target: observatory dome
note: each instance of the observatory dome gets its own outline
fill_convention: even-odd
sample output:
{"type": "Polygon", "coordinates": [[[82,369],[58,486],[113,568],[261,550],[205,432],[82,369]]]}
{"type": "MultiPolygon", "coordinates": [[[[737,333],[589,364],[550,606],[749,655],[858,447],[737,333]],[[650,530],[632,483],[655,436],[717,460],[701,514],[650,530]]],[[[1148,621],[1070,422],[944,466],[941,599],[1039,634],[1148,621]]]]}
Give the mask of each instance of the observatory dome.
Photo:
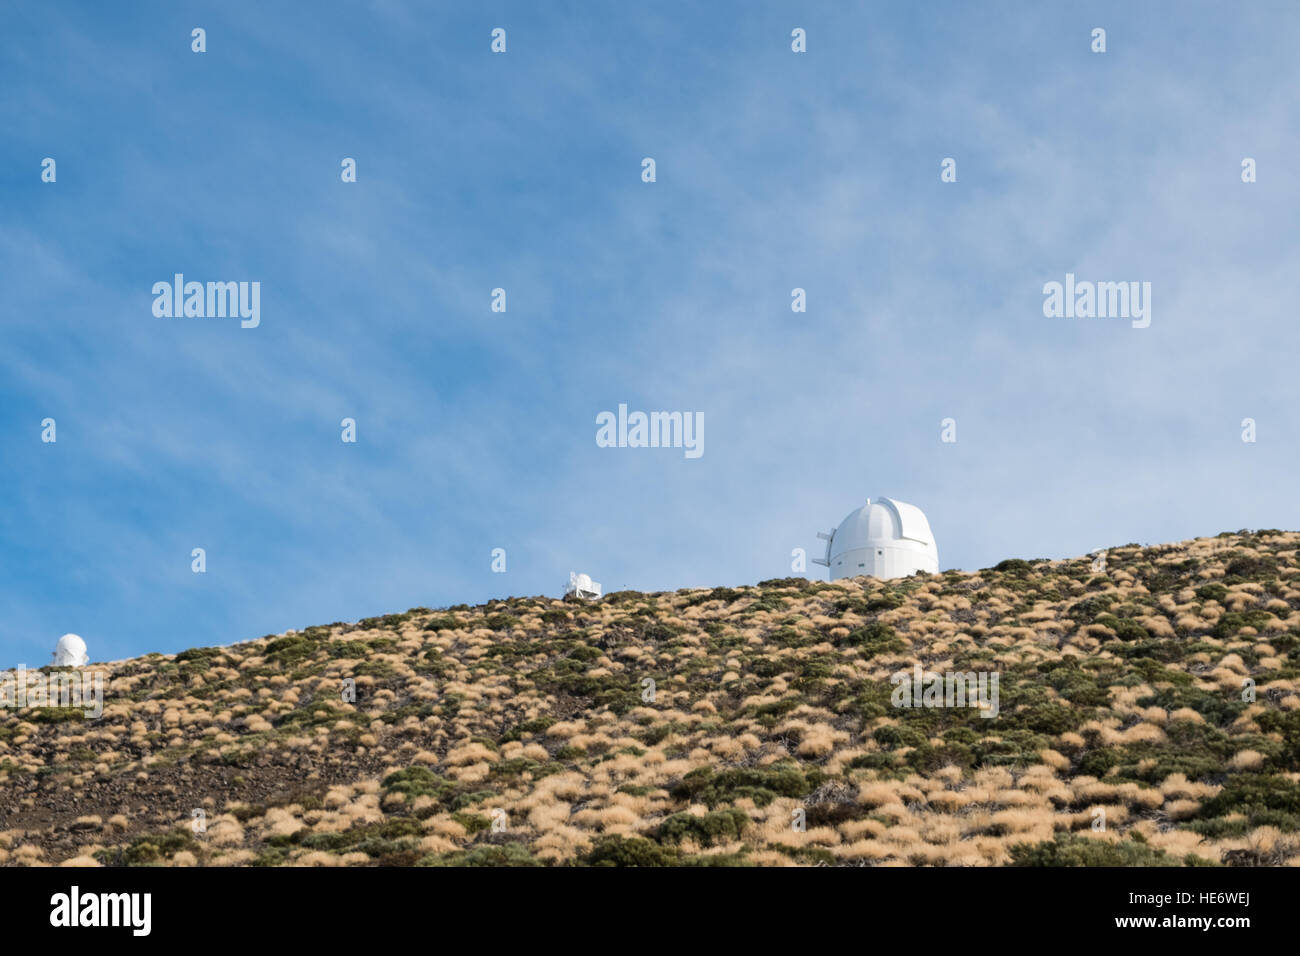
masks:
{"type": "Polygon", "coordinates": [[[58,642],[53,656],[55,665],[77,667],[84,666],[88,661],[86,644],[78,635],[69,633],[61,637],[58,642]]]}
{"type": "Polygon", "coordinates": [[[856,576],[868,576],[884,579],[904,577],[918,571],[938,573],[937,548],[926,515],[916,506],[890,498],[879,498],[848,514],[832,534],[819,534],[827,543],[826,558],[814,562],[829,567],[832,580],[856,576]]]}
{"type": "Polygon", "coordinates": [[[592,581],[589,574],[570,572],[569,583],[565,591],[565,597],[574,596],[581,599],[591,600],[599,598],[601,594],[601,584],[592,581]]]}

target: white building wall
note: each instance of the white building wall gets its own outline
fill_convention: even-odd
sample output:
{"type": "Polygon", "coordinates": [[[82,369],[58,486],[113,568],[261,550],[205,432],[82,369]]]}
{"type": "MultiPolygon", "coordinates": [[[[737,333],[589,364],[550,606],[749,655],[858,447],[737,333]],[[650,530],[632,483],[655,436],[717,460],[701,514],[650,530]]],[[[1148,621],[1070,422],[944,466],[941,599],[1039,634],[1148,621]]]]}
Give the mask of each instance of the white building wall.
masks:
{"type": "Polygon", "coordinates": [[[928,552],[924,546],[913,546],[913,542],[899,541],[893,543],[855,549],[833,557],[831,561],[831,579],[835,580],[843,577],[868,576],[884,579],[906,577],[919,570],[938,574],[938,556],[928,552]]]}

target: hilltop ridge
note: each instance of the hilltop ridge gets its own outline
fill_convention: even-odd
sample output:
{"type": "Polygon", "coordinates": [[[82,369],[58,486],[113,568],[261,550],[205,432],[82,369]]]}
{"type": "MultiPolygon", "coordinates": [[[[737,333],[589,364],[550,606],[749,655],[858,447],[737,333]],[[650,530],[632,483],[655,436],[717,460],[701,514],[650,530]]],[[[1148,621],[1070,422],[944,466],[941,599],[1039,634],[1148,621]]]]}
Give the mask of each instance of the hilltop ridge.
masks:
{"type": "Polygon", "coordinates": [[[324,865],[1045,865],[1100,864],[1297,865],[1300,851],[1300,533],[1267,530],[1109,551],[1101,571],[1089,559],[1001,561],[995,568],[888,580],[779,578],[748,587],[612,593],[590,604],[535,596],[335,623],[236,644],[94,665],[108,672],[101,718],[51,706],[0,710],[0,861],[11,864],[324,865]],[[898,691],[919,664],[922,674],[996,675],[996,705],[898,706],[898,691]]]}

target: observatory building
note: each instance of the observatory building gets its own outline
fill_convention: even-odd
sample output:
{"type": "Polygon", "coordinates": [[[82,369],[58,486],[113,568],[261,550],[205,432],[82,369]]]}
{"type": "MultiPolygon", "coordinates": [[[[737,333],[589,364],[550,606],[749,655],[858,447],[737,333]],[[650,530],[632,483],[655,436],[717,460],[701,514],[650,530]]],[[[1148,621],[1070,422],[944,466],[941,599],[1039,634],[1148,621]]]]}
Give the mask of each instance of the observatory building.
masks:
{"type": "Polygon", "coordinates": [[[857,576],[869,576],[881,579],[905,577],[917,571],[938,573],[937,548],[926,515],[916,506],[890,498],[877,498],[849,514],[832,534],[819,533],[818,537],[827,541],[826,558],[812,561],[830,568],[831,580],[857,576]]]}
{"type": "Polygon", "coordinates": [[[591,580],[590,576],[584,573],[570,572],[569,581],[565,591],[566,598],[571,596],[586,600],[598,599],[601,595],[601,585],[591,580]]]}
{"type": "Polygon", "coordinates": [[[78,635],[69,633],[62,636],[57,643],[53,656],[54,665],[61,666],[81,667],[88,663],[88,656],[85,642],[78,635]]]}

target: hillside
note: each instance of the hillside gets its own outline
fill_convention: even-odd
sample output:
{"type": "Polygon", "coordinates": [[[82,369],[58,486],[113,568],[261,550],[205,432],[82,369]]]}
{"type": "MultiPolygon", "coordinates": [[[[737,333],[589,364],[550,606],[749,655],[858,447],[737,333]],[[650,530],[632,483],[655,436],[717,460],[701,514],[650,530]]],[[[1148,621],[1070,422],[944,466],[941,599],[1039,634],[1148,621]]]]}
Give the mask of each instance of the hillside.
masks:
{"type": "Polygon", "coordinates": [[[590,604],[527,597],[320,626],[248,642],[110,664],[102,719],[58,706],[0,710],[0,863],[207,865],[708,864],[720,865],[1300,864],[1300,533],[1261,530],[1150,548],[1116,547],[1100,572],[1089,561],[1004,561],[994,569],[879,581],[772,580],[750,587],[656,593],[617,592],[590,604]],[[970,706],[897,707],[890,676],[919,664],[930,671],[997,674],[996,717],[970,706]],[[355,680],[355,703],[343,700],[346,678],[355,680]],[[1254,680],[1254,701],[1242,700],[1245,678],[1254,680]]]}

